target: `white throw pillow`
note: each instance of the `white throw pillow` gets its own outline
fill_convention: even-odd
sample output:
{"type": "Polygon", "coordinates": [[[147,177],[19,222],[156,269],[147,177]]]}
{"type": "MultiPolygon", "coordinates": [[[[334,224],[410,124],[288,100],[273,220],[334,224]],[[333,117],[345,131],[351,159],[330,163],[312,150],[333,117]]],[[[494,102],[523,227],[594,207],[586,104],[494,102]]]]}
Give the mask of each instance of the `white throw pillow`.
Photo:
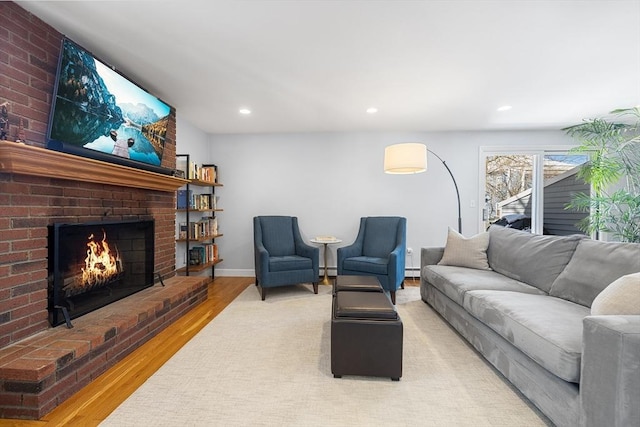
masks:
{"type": "Polygon", "coordinates": [[[610,284],[601,292],[595,298],[591,306],[591,315],[640,315],[640,272],[622,276],[610,284]]]}
{"type": "Polygon", "coordinates": [[[437,265],[443,265],[465,267],[476,269],[491,270],[489,266],[486,253],[489,243],[490,236],[488,232],[481,233],[469,238],[467,238],[449,227],[447,241],[442,259],[437,265]]]}

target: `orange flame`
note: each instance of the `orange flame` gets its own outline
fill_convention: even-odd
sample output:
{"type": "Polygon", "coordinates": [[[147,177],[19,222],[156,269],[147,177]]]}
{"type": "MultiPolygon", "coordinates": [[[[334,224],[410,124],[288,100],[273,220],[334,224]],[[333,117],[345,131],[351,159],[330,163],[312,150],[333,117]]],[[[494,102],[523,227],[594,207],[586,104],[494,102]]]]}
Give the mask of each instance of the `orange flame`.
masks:
{"type": "Polygon", "coordinates": [[[89,286],[105,284],[117,276],[121,271],[120,267],[121,263],[117,249],[113,253],[106,239],[106,234],[103,230],[103,237],[101,241],[95,241],[93,233],[89,237],[87,255],[85,259],[85,268],[82,268],[82,280],[84,284],[89,286]]]}

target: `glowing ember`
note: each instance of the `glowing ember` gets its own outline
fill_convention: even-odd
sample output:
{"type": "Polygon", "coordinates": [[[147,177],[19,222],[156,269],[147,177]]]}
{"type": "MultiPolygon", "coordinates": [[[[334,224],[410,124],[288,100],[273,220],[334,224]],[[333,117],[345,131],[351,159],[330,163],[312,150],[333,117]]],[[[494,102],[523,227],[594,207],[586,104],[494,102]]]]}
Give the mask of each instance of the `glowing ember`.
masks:
{"type": "Polygon", "coordinates": [[[92,286],[105,284],[116,278],[121,271],[121,261],[117,249],[112,251],[106,239],[106,234],[103,230],[103,235],[102,240],[96,241],[92,233],[89,237],[89,241],[87,244],[87,256],[85,259],[85,268],[82,268],[82,281],[85,286],[92,286]]]}

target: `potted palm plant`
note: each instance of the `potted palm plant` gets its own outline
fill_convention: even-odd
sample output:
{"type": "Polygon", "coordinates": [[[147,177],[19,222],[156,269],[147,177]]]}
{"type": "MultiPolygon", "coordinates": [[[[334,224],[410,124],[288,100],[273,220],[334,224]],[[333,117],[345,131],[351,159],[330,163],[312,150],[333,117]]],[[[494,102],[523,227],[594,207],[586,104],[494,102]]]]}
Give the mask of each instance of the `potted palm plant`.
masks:
{"type": "Polygon", "coordinates": [[[578,140],[579,144],[573,151],[590,155],[590,160],[579,169],[578,176],[591,186],[591,194],[576,193],[566,208],[591,213],[576,225],[579,229],[597,237],[602,232],[609,233],[614,240],[640,243],[640,107],[613,110],[610,118],[599,118],[586,120],[582,123],[562,129],[570,136],[578,140]]]}

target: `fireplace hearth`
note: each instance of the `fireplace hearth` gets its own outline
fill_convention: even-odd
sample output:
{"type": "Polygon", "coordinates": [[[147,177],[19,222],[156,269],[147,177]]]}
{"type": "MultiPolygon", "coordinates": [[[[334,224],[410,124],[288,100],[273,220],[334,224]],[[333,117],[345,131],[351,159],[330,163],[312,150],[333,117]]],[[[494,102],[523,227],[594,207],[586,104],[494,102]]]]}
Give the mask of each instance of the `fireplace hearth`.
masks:
{"type": "Polygon", "coordinates": [[[49,321],[53,327],[65,323],[72,328],[71,320],[151,286],[154,284],[154,220],[144,220],[142,221],[129,221],[86,223],[58,223],[49,227],[49,270],[48,299],[49,321]]]}

